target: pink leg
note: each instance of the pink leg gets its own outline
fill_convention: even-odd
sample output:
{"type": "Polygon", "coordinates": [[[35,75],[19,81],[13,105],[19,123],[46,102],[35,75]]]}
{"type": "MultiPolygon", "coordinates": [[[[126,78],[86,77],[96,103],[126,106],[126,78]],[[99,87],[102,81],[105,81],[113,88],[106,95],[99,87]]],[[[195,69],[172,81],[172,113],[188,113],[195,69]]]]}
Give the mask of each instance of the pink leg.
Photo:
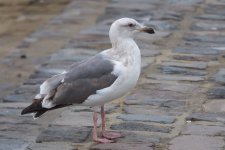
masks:
{"type": "Polygon", "coordinates": [[[98,138],[97,135],[97,118],[98,120],[97,115],[99,115],[95,112],[94,111],[93,117],[93,121],[94,127],[93,125],[92,135],[93,141],[101,143],[109,143],[114,142],[114,141],[104,138],[98,138]]]}
{"type": "Polygon", "coordinates": [[[102,105],[101,108],[101,112],[102,126],[102,137],[109,139],[114,139],[122,137],[122,135],[121,134],[117,132],[107,131],[105,129],[105,118],[104,105],[102,105]]]}

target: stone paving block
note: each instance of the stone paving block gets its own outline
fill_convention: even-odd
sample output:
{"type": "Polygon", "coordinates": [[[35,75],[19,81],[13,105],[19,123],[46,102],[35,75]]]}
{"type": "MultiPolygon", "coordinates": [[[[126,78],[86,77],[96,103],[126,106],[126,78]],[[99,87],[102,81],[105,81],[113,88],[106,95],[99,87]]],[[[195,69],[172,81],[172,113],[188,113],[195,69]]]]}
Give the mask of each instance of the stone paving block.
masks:
{"type": "Polygon", "coordinates": [[[34,96],[33,94],[28,95],[20,94],[11,94],[13,95],[9,95],[3,98],[3,102],[31,102],[33,100],[34,96]]]}
{"type": "Polygon", "coordinates": [[[113,20],[108,19],[110,20],[105,20],[101,22],[100,22],[93,26],[88,28],[89,29],[83,30],[82,29],[81,34],[96,35],[101,35],[108,36],[108,33],[110,28],[110,24],[113,23],[113,20]]]}
{"type": "Polygon", "coordinates": [[[21,138],[24,142],[26,146],[28,142],[34,142],[37,135],[39,131],[39,126],[35,125],[37,126],[31,125],[26,125],[22,126],[22,125],[17,126],[13,126],[9,124],[5,124],[0,126],[3,126],[1,130],[0,131],[0,139],[8,139],[8,141],[12,140],[13,142],[13,139],[17,139],[21,140],[21,138]]]}
{"type": "Polygon", "coordinates": [[[225,68],[220,68],[217,73],[213,75],[212,79],[218,83],[224,85],[225,85],[225,68]]]}
{"type": "Polygon", "coordinates": [[[183,15],[184,15],[183,13],[179,13],[174,11],[168,11],[166,10],[161,12],[157,12],[153,15],[152,19],[155,20],[156,20],[169,21],[167,20],[174,21],[179,21],[183,20],[183,15]]]}
{"type": "Polygon", "coordinates": [[[176,117],[171,116],[159,115],[143,115],[127,114],[124,114],[120,115],[116,118],[121,119],[125,121],[136,121],[149,122],[153,122],[165,124],[171,124],[175,122],[176,121],[176,117]]]}
{"type": "Polygon", "coordinates": [[[167,2],[172,3],[182,3],[184,5],[199,4],[200,4],[204,1],[202,0],[189,0],[185,1],[181,0],[170,0],[167,2]]]}
{"type": "Polygon", "coordinates": [[[218,55],[219,53],[219,52],[211,48],[203,47],[177,47],[171,51],[177,53],[191,54],[195,54],[210,55],[218,55]]]}
{"type": "Polygon", "coordinates": [[[187,117],[186,116],[186,120],[197,121],[203,121],[216,122],[220,122],[225,123],[225,117],[224,113],[208,113],[204,112],[206,113],[193,113],[187,117]]]}
{"type": "Polygon", "coordinates": [[[144,1],[143,1],[140,3],[132,2],[134,3],[129,3],[122,1],[119,2],[119,1],[116,3],[111,3],[107,6],[113,8],[120,8],[130,10],[135,10],[133,9],[140,10],[150,10],[148,9],[154,10],[155,8],[155,6],[153,5],[151,5],[151,3],[144,1]],[[137,5],[138,4],[140,5],[137,5]]]}
{"type": "MultiPolygon", "coordinates": [[[[192,93],[196,91],[200,92],[204,91],[204,89],[200,87],[200,86],[196,84],[186,83],[181,83],[177,84],[171,83],[154,83],[156,84],[150,83],[151,84],[146,83],[141,86],[143,89],[152,90],[170,91],[176,92],[187,93],[192,93]]],[[[170,99],[164,100],[164,102],[168,100],[176,100],[176,98],[174,99],[170,99]]]]}
{"type": "Polygon", "coordinates": [[[211,55],[207,55],[209,56],[195,54],[191,54],[189,55],[173,55],[173,58],[177,60],[193,61],[208,61],[206,62],[210,61],[214,61],[218,60],[218,57],[211,55]]]}
{"type": "Polygon", "coordinates": [[[171,129],[170,127],[164,127],[160,126],[150,125],[144,123],[128,122],[122,122],[124,123],[116,124],[112,124],[110,128],[114,130],[120,130],[124,131],[122,130],[135,131],[141,131],[156,132],[168,133],[172,130],[171,129]]]}
{"type": "Polygon", "coordinates": [[[127,142],[132,143],[130,142],[135,143],[156,143],[160,142],[160,138],[161,139],[159,135],[154,134],[148,135],[144,135],[141,133],[136,133],[129,131],[122,131],[122,133],[123,137],[116,140],[119,144],[120,142],[123,143],[129,143],[127,142]]]}
{"type": "Polygon", "coordinates": [[[161,107],[171,108],[172,109],[179,108],[183,108],[186,104],[186,102],[182,101],[172,100],[170,100],[166,102],[161,104],[161,107]]]}
{"type": "Polygon", "coordinates": [[[204,10],[205,13],[208,14],[212,14],[225,15],[225,13],[224,9],[225,5],[223,4],[207,4],[209,5],[205,5],[204,10]]]}
{"type": "MultiPolygon", "coordinates": [[[[71,126],[75,128],[80,127],[91,127],[93,126],[92,115],[93,117],[93,112],[72,112],[71,110],[67,110],[61,113],[60,117],[53,121],[53,124],[56,125],[67,125],[71,126]],[[78,120],[79,118],[79,122],[78,120]]],[[[98,123],[99,126],[101,121],[100,117],[99,116],[98,123]]]]}
{"type": "Polygon", "coordinates": [[[168,102],[165,102],[161,104],[160,107],[154,107],[142,105],[141,106],[137,105],[132,105],[124,106],[123,110],[124,110],[125,113],[130,114],[147,115],[160,115],[177,116],[181,115],[181,114],[185,109],[184,107],[180,107],[180,109],[178,106],[181,106],[178,104],[174,104],[177,105],[177,106],[178,107],[171,108],[165,107],[167,103],[168,102]],[[162,105],[165,104],[165,106],[162,105]]]}
{"type": "MultiPolygon", "coordinates": [[[[185,100],[193,94],[186,92],[187,93],[183,92],[176,91],[175,87],[173,91],[172,87],[170,92],[170,90],[157,88],[158,89],[145,88],[141,88],[134,91],[136,92],[134,93],[128,97],[126,98],[128,99],[139,100],[143,99],[145,104],[150,103],[148,104],[155,103],[158,99],[160,104],[161,103],[170,100],[185,100]]],[[[199,92],[201,91],[200,89],[199,92]]],[[[162,83],[161,81],[160,83],[162,83]]],[[[164,81],[163,83],[165,83],[164,81]]]]}
{"type": "Polygon", "coordinates": [[[30,78],[26,80],[25,80],[23,84],[26,85],[40,85],[47,79],[45,78],[33,78],[35,79],[30,78]]]}
{"type": "Polygon", "coordinates": [[[225,40],[225,36],[219,35],[212,35],[214,34],[210,35],[211,34],[203,35],[192,34],[188,34],[184,36],[184,40],[185,40],[193,42],[198,42],[213,43],[219,43],[224,44],[225,40]]]}
{"type": "Polygon", "coordinates": [[[161,66],[159,67],[162,72],[168,74],[182,74],[187,75],[200,76],[204,76],[208,74],[206,71],[198,70],[196,70],[184,68],[169,66],[161,66]]]}
{"type": "Polygon", "coordinates": [[[205,23],[207,22],[196,22],[192,24],[191,28],[192,30],[203,31],[218,31],[225,30],[225,25],[220,23],[215,23],[211,22],[205,23]]]}
{"type": "Polygon", "coordinates": [[[77,146],[73,146],[71,143],[59,142],[48,142],[44,143],[33,143],[26,147],[24,150],[79,150],[75,147],[77,146]]]}
{"type": "Polygon", "coordinates": [[[141,56],[144,57],[154,57],[160,55],[161,55],[161,54],[160,50],[153,50],[145,49],[141,49],[141,56]]]}
{"type": "Polygon", "coordinates": [[[84,127],[80,127],[64,126],[63,126],[54,125],[50,126],[46,129],[42,131],[40,135],[37,137],[36,141],[37,143],[46,142],[54,142],[58,141],[80,143],[84,142],[88,137],[90,135],[91,129],[89,128],[84,127]]]}
{"type": "Polygon", "coordinates": [[[13,109],[19,109],[20,108],[21,109],[27,106],[29,103],[24,102],[20,103],[21,102],[17,103],[16,102],[14,103],[1,103],[0,108],[0,109],[4,108],[2,109],[6,108],[13,109]]]}
{"type": "Polygon", "coordinates": [[[149,74],[148,73],[147,78],[151,79],[160,80],[177,81],[186,81],[195,82],[199,82],[204,80],[204,77],[200,76],[184,75],[186,76],[176,75],[167,75],[163,74],[165,75],[159,74],[149,74]]]}
{"type": "Polygon", "coordinates": [[[207,136],[205,135],[210,136],[224,136],[225,134],[225,128],[222,126],[211,126],[201,125],[187,124],[184,128],[181,133],[187,135],[196,135],[207,136]]]}
{"type": "Polygon", "coordinates": [[[203,105],[204,111],[209,112],[221,112],[221,113],[225,112],[225,101],[223,100],[217,100],[215,101],[216,100],[208,102],[207,102],[203,105]]]}
{"type": "Polygon", "coordinates": [[[167,100],[164,99],[150,99],[152,98],[147,99],[143,98],[145,99],[139,99],[133,98],[130,96],[126,98],[124,102],[126,105],[148,105],[159,106],[167,100]]]}
{"type": "Polygon", "coordinates": [[[20,114],[21,110],[20,108],[10,108],[12,109],[8,108],[1,108],[0,111],[0,116],[12,115],[16,115],[20,114]]]}
{"type": "Polygon", "coordinates": [[[205,136],[187,135],[183,135],[175,138],[171,141],[170,142],[169,150],[220,150],[224,149],[222,148],[225,144],[223,138],[221,137],[209,137],[205,136]]]}
{"type": "Polygon", "coordinates": [[[110,48],[111,44],[109,39],[107,34],[107,36],[98,35],[82,34],[77,38],[75,37],[70,40],[64,47],[64,49],[75,49],[79,51],[77,52],[83,52],[79,50],[88,51],[90,53],[96,52],[97,49],[98,51],[110,48]]]}
{"type": "Polygon", "coordinates": [[[133,143],[109,143],[105,144],[98,144],[91,147],[90,150],[141,150],[139,149],[144,150],[153,150],[153,144],[149,143],[148,144],[140,143],[135,144],[133,143]]]}
{"type": "Polygon", "coordinates": [[[209,91],[207,93],[209,99],[224,99],[225,97],[225,87],[216,87],[209,89],[209,91]]]}
{"type": "Polygon", "coordinates": [[[21,139],[8,139],[0,138],[0,150],[10,150],[23,149],[23,148],[25,145],[25,141],[24,141],[21,139]]]}
{"type": "Polygon", "coordinates": [[[172,61],[166,61],[168,62],[163,62],[162,65],[164,66],[179,67],[186,68],[197,69],[201,69],[203,70],[207,68],[207,63],[205,62],[200,62],[198,61],[194,62],[194,61],[186,63],[188,62],[186,62],[172,61]]]}
{"type": "Polygon", "coordinates": [[[224,15],[214,14],[204,14],[197,16],[193,16],[198,19],[205,20],[220,21],[224,21],[225,20],[225,16],[224,15]]]}
{"type": "Polygon", "coordinates": [[[81,61],[90,57],[97,53],[97,51],[92,50],[92,51],[84,49],[63,49],[61,50],[57,53],[56,53],[51,56],[51,60],[53,61],[57,60],[58,61],[70,61],[72,62],[81,61]]]}

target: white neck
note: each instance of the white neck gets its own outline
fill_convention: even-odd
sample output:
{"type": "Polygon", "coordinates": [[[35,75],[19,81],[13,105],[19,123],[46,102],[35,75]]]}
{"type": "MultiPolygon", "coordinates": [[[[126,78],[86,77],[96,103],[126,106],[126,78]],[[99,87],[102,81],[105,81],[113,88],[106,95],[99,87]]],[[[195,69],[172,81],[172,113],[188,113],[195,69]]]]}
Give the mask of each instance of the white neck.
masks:
{"type": "Polygon", "coordinates": [[[115,60],[122,62],[123,62],[123,64],[127,66],[128,65],[130,66],[135,65],[135,67],[140,67],[141,65],[141,58],[140,51],[137,45],[133,39],[131,38],[118,38],[116,42],[115,40],[112,44],[112,48],[107,52],[112,56],[113,56],[115,60]]]}

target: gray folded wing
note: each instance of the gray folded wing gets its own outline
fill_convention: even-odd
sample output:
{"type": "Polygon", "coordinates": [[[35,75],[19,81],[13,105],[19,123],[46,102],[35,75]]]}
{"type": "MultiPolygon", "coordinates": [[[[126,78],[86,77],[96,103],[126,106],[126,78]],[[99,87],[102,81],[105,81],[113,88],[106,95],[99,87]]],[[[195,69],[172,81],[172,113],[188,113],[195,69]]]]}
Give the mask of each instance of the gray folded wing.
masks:
{"type": "Polygon", "coordinates": [[[72,65],[63,76],[64,77],[61,83],[55,88],[54,95],[50,100],[51,100],[53,104],[57,105],[64,104],[75,104],[82,103],[91,95],[95,94],[97,90],[98,90],[111,86],[116,79],[118,79],[116,75],[112,74],[114,67],[113,63],[109,60],[105,59],[101,54],[99,54],[82,63],[80,63],[76,65],[72,65]]]}

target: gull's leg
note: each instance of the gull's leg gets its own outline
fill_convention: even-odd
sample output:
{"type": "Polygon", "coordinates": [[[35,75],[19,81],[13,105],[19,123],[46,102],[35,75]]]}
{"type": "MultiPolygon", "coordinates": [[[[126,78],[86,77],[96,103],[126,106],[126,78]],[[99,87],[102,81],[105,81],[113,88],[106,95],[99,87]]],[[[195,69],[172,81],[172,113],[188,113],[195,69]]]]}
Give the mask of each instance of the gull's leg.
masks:
{"type": "Polygon", "coordinates": [[[109,143],[114,142],[114,141],[104,138],[98,138],[97,135],[97,119],[98,121],[97,115],[99,115],[95,112],[94,111],[93,118],[93,123],[94,127],[93,125],[92,135],[93,141],[103,143],[109,143]]]}
{"type": "Polygon", "coordinates": [[[101,108],[101,112],[102,126],[102,137],[109,139],[114,139],[122,137],[122,135],[121,134],[117,132],[107,131],[105,129],[105,118],[104,105],[102,105],[101,108]]]}

